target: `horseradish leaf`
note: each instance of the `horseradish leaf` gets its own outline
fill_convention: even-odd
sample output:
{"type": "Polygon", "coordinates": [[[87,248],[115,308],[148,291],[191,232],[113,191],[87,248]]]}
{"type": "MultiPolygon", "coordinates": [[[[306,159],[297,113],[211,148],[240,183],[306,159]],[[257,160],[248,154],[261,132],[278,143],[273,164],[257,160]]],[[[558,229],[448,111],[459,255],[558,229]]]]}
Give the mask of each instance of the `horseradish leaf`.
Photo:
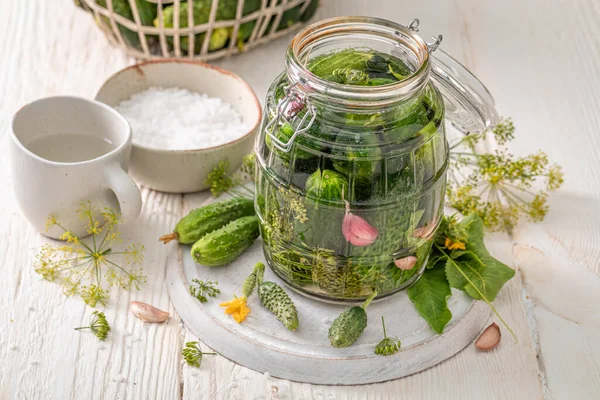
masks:
{"type": "Polygon", "coordinates": [[[420,279],[412,286],[408,290],[408,296],[421,316],[425,319],[434,331],[438,333],[442,333],[446,324],[451,320],[452,316],[447,304],[447,300],[451,295],[451,290],[445,274],[444,269],[438,268],[433,269],[426,269],[420,279]]]}

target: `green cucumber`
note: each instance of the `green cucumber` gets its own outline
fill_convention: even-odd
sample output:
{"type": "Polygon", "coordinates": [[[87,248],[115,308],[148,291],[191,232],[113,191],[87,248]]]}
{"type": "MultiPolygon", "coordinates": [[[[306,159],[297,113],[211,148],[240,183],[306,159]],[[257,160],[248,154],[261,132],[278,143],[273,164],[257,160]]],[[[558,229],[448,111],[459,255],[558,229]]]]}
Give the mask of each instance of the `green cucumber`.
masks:
{"type": "Polygon", "coordinates": [[[318,8],[319,2],[319,0],[311,0],[310,4],[309,5],[301,16],[301,21],[304,22],[308,21],[308,20],[314,16],[318,8]]]}
{"type": "Polygon", "coordinates": [[[251,274],[245,279],[243,286],[243,295],[247,300],[252,294],[257,284],[262,281],[264,275],[265,267],[263,263],[259,262],[255,266],[251,274]]]}
{"type": "Polygon", "coordinates": [[[195,243],[192,247],[190,253],[195,262],[207,266],[219,266],[227,264],[233,261],[247,249],[255,240],[259,235],[259,222],[257,216],[246,216],[231,222],[227,225],[204,236],[195,243]]]}
{"type": "MultiPolygon", "coordinates": [[[[150,3],[145,0],[136,0],[135,2],[140,16],[141,24],[145,26],[152,26],[157,13],[157,9],[155,4],[150,3]]],[[[138,33],[133,31],[126,27],[117,23],[117,26],[126,44],[127,44],[139,50],[142,50],[138,33]]],[[[134,22],[133,13],[128,0],[112,0],[113,12],[134,22]]],[[[103,24],[112,33],[112,25],[109,18],[99,15],[100,19],[96,22],[103,24]]],[[[106,9],[108,9],[107,0],[98,0],[97,5],[106,9]]]]}
{"type": "Polygon", "coordinates": [[[241,198],[235,198],[226,201],[218,202],[193,210],[178,222],[172,234],[163,235],[160,239],[164,244],[176,239],[181,244],[193,244],[207,234],[216,230],[239,218],[247,216],[251,216],[255,214],[253,200],[241,198]]]}
{"type": "Polygon", "coordinates": [[[310,175],[306,182],[306,188],[307,196],[315,198],[318,203],[325,202],[341,202],[348,193],[348,179],[342,174],[338,172],[326,169],[322,171],[319,169],[310,175]]]}
{"type": "Polygon", "coordinates": [[[293,302],[283,288],[273,282],[261,282],[258,287],[258,295],[262,305],[274,314],[283,324],[288,330],[293,331],[297,329],[299,324],[298,316],[296,308],[293,302]]]}
{"type": "MultiPolygon", "coordinates": [[[[356,179],[363,182],[372,180],[375,172],[379,167],[380,145],[375,133],[367,131],[361,132],[345,132],[336,136],[336,145],[331,152],[335,155],[333,163],[335,170],[347,176],[354,175],[356,179]]],[[[346,123],[350,124],[351,118],[355,117],[352,123],[357,125],[366,123],[365,118],[369,118],[369,115],[347,114],[348,119],[346,123]]]]}
{"type": "Polygon", "coordinates": [[[353,344],[362,334],[367,325],[367,316],[366,309],[372,300],[377,294],[377,292],[373,292],[369,298],[360,306],[354,306],[346,309],[336,318],[329,329],[328,336],[332,346],[339,348],[347,347],[353,344]]]}

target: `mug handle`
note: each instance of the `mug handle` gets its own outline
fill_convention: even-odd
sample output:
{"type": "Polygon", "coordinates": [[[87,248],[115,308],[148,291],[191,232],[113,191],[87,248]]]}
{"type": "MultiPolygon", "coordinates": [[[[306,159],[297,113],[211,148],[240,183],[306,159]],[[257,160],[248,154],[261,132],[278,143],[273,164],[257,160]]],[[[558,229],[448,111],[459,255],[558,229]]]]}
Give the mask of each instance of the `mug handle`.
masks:
{"type": "Polygon", "coordinates": [[[121,167],[118,163],[116,163],[109,166],[105,169],[105,177],[109,188],[113,190],[118,200],[120,208],[120,212],[125,222],[130,222],[136,219],[139,215],[141,211],[142,206],[141,191],[133,180],[121,167]]]}

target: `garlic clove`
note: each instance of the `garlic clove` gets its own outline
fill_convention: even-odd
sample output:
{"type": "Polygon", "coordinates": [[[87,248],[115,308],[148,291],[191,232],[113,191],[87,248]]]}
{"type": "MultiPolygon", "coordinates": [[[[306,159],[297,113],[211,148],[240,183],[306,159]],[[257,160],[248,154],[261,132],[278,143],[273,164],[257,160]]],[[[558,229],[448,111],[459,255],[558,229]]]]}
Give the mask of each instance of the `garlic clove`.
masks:
{"type": "Polygon", "coordinates": [[[130,312],[138,318],[145,322],[156,323],[161,323],[167,320],[170,314],[155,307],[145,303],[134,301],[130,302],[130,312]]]}
{"type": "Polygon", "coordinates": [[[364,246],[372,244],[378,238],[378,230],[372,226],[362,217],[352,214],[349,210],[349,204],[346,202],[346,212],[342,224],[342,232],[346,240],[356,246],[364,246]]]}
{"type": "Polygon", "coordinates": [[[304,104],[300,101],[299,101],[295,99],[289,102],[286,107],[285,112],[287,118],[292,118],[298,114],[298,113],[304,109],[304,104]]]}
{"type": "Polygon", "coordinates": [[[394,263],[399,269],[404,270],[411,270],[415,265],[418,259],[414,256],[409,256],[396,260],[394,260],[394,263]]]}
{"type": "Polygon", "coordinates": [[[497,347],[501,339],[501,332],[499,327],[496,323],[492,323],[491,325],[486,328],[475,342],[475,346],[479,349],[483,351],[488,351],[493,349],[497,347]]]}
{"type": "Polygon", "coordinates": [[[438,224],[439,218],[440,217],[436,217],[434,220],[427,222],[424,226],[414,229],[413,233],[413,237],[417,238],[428,239],[434,234],[438,224]]]}

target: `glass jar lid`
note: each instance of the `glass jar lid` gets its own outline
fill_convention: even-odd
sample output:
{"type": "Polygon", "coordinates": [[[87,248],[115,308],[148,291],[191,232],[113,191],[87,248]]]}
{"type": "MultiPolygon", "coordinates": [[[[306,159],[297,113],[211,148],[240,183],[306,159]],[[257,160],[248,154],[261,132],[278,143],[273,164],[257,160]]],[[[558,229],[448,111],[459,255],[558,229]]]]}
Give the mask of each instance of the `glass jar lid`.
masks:
{"type": "MultiPolygon", "coordinates": [[[[431,79],[444,98],[446,117],[457,129],[466,134],[473,132],[481,132],[494,126],[499,122],[500,118],[495,107],[495,103],[491,94],[484,84],[463,65],[447,53],[438,48],[442,41],[442,35],[439,35],[432,44],[427,44],[431,57],[431,79]]],[[[419,20],[414,18],[406,28],[414,33],[418,32],[419,20]]]]}
{"type": "Polygon", "coordinates": [[[496,125],[500,119],[496,109],[494,99],[486,86],[464,66],[441,49],[437,49],[432,57],[431,68],[431,78],[435,85],[441,93],[444,99],[446,114],[446,118],[458,129],[464,133],[481,132],[496,125]]]}

